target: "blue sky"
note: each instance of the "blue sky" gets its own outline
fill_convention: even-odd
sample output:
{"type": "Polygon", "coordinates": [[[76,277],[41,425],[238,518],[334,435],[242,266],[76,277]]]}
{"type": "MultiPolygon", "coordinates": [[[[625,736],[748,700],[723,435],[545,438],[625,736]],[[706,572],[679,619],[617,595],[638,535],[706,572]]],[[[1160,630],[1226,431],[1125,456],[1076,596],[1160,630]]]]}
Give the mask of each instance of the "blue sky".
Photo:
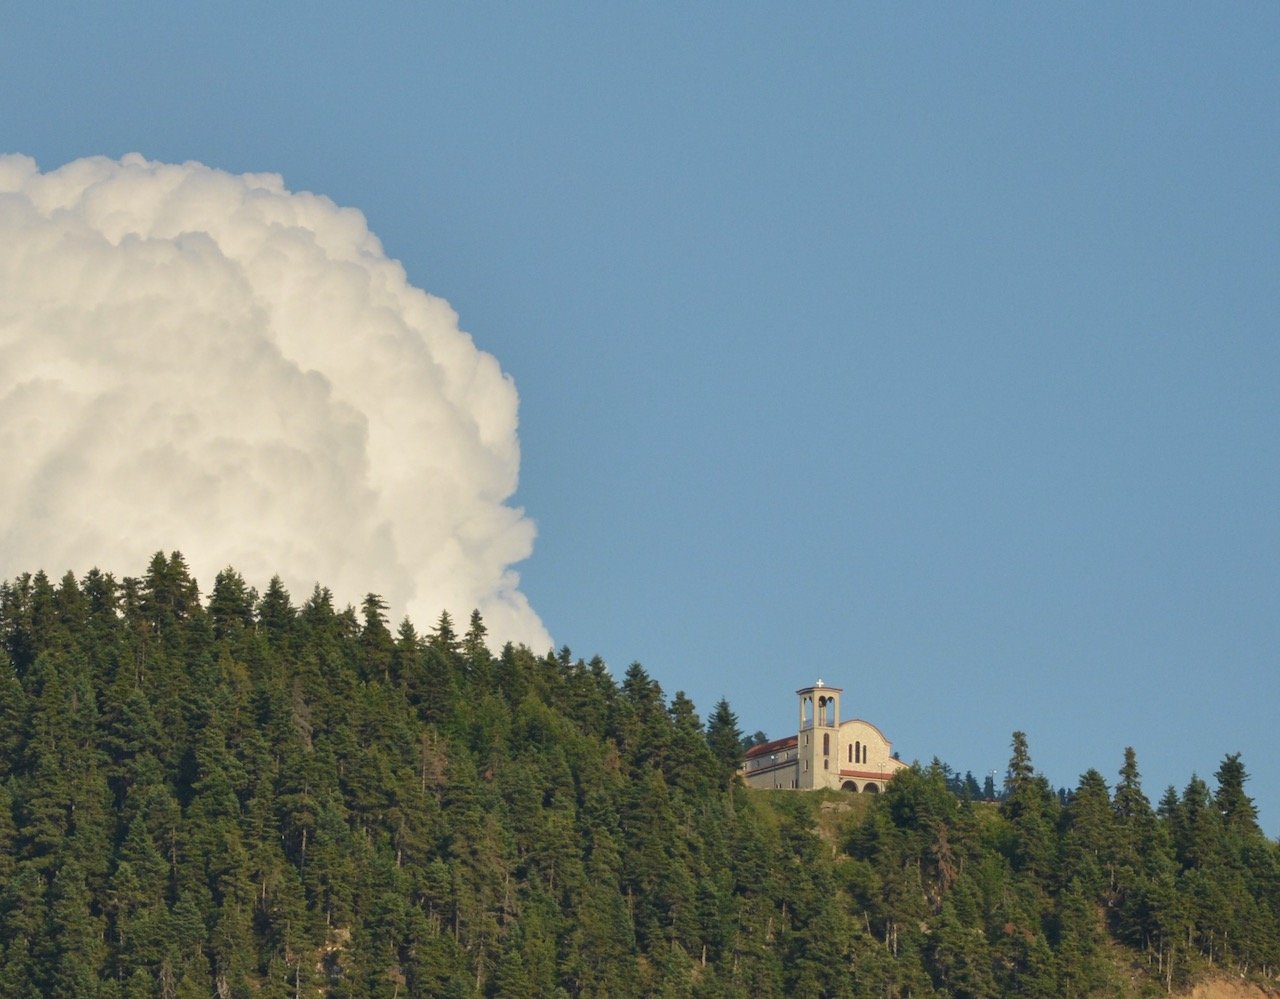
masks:
{"type": "Polygon", "coordinates": [[[450,301],[466,330],[512,374],[521,396],[521,504],[540,528],[521,586],[557,641],[622,671],[637,659],[672,693],[684,688],[704,712],[727,695],[746,730],[793,731],[795,689],[820,677],[845,689],[845,710],[879,723],[907,759],[937,755],[962,770],[1004,772],[1011,730],[1026,730],[1035,763],[1059,786],[1093,765],[1113,782],[1125,745],[1135,746],[1150,798],[1242,751],[1268,833],[1280,833],[1280,525],[1280,341],[1276,323],[1280,266],[1280,9],[1273,5],[1072,7],[780,5],[326,5],[290,4],[9,6],[0,31],[0,148],[33,156],[44,169],[99,152],[283,174],[286,184],[360,209],[414,283],[450,301]]]}

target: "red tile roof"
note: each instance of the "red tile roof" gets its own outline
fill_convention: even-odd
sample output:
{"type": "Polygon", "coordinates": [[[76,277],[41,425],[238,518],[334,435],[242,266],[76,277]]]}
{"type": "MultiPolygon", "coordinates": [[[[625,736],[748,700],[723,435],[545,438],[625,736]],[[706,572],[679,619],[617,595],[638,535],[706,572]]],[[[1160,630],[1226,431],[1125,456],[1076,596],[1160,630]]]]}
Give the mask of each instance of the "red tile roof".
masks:
{"type": "Polygon", "coordinates": [[[786,738],[778,739],[754,746],[745,755],[746,760],[762,755],[776,752],[796,746],[798,741],[797,736],[791,736],[786,738]]]}

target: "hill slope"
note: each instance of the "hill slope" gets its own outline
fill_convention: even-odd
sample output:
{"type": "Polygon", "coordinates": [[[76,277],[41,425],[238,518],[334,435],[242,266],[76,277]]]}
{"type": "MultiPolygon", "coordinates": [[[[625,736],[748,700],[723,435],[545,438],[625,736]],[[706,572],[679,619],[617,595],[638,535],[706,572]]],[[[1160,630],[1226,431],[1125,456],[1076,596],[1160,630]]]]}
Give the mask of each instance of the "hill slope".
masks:
{"type": "Polygon", "coordinates": [[[179,556],[156,556],[140,579],[25,576],[0,587],[0,996],[183,997],[624,996],[1047,996],[1139,994],[1187,984],[1211,965],[1275,976],[1280,905],[1280,854],[1253,823],[1239,759],[1224,760],[1215,792],[1196,780],[1152,810],[1130,758],[1114,791],[1092,772],[1062,807],[1015,738],[1007,799],[997,808],[959,800],[947,790],[941,766],[905,771],[879,800],[747,791],[733,779],[740,733],[726,704],[704,725],[687,697],[669,698],[638,664],[618,682],[600,661],[510,647],[491,655],[478,615],[460,632],[444,614],[424,637],[407,620],[392,632],[374,595],[358,610],[338,610],[322,589],[297,606],[277,582],[258,595],[228,569],[203,600],[179,556]]]}

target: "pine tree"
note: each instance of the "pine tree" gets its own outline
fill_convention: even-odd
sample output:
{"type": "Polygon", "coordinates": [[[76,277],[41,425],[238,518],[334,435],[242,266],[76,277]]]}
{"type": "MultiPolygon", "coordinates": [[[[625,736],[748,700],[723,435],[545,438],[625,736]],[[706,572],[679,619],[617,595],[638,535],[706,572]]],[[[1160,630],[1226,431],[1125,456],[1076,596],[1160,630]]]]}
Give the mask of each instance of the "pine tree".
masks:
{"type": "Polygon", "coordinates": [[[278,575],[272,578],[256,609],[258,622],[269,643],[276,648],[280,648],[288,641],[295,624],[296,612],[291,604],[289,595],[278,575]]]}
{"type": "Polygon", "coordinates": [[[1116,838],[1115,821],[1110,794],[1104,779],[1098,771],[1091,769],[1082,775],[1071,801],[1063,811],[1062,858],[1060,865],[1060,879],[1068,883],[1075,882],[1092,898],[1099,899],[1115,885],[1114,859],[1116,852],[1116,838]]]}
{"type": "Polygon", "coordinates": [[[1118,863],[1133,870],[1141,869],[1143,860],[1157,847],[1155,820],[1150,803],[1143,791],[1135,753],[1132,747],[1126,747],[1119,782],[1116,786],[1113,801],[1117,834],[1116,857],[1118,863]]]}
{"type": "Polygon", "coordinates": [[[486,643],[487,630],[479,610],[472,610],[468,629],[461,643],[461,653],[467,664],[469,674],[476,683],[483,684],[489,682],[492,666],[492,658],[486,643]]]}
{"type": "Polygon", "coordinates": [[[75,860],[67,860],[55,874],[50,890],[50,938],[53,945],[49,960],[51,970],[49,995],[54,999],[77,999],[95,994],[97,982],[103,977],[106,955],[103,920],[92,912],[91,897],[82,869],[75,860]]]}
{"type": "Polygon", "coordinates": [[[16,674],[7,654],[0,649],[0,780],[6,778],[13,769],[24,741],[24,732],[28,707],[26,693],[16,674]]]}
{"type": "Polygon", "coordinates": [[[1012,736],[1012,754],[1007,771],[1004,796],[1000,806],[1001,815],[1009,821],[1013,834],[1011,843],[1010,858],[1015,870],[1039,877],[1048,873],[1054,846],[1053,822],[1055,807],[1053,795],[1046,779],[1035,772],[1031,762],[1025,734],[1017,730],[1012,736]]]}
{"type": "Polygon", "coordinates": [[[1227,829],[1245,835],[1261,835],[1256,821],[1257,811],[1252,800],[1244,793],[1244,784],[1249,778],[1241,761],[1241,753],[1227,755],[1215,774],[1218,786],[1214,796],[1214,802],[1227,829]]]}
{"type": "Polygon", "coordinates": [[[217,575],[208,609],[216,639],[226,639],[254,625],[253,607],[257,596],[247,585],[242,576],[231,567],[227,567],[217,575]]]}
{"type": "Polygon", "coordinates": [[[727,782],[737,771],[742,761],[742,735],[738,725],[738,719],[731,709],[726,699],[721,698],[715,706],[707,724],[707,743],[718,766],[718,773],[722,782],[727,782]]]}
{"type": "Polygon", "coordinates": [[[361,674],[365,679],[378,679],[390,683],[392,665],[395,652],[394,642],[387,626],[386,616],[387,604],[378,594],[369,593],[362,604],[363,627],[360,638],[362,654],[361,674]]]}
{"type": "Polygon", "coordinates": [[[459,650],[459,644],[451,616],[447,610],[441,612],[429,638],[429,644],[437,650],[450,656],[456,655],[459,650]]]}

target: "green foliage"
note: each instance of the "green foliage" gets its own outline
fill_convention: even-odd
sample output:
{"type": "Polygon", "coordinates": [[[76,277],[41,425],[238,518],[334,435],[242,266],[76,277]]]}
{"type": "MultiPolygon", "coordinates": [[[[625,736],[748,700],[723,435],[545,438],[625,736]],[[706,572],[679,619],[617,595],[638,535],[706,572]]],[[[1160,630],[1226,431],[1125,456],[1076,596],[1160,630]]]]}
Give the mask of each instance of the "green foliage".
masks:
{"type": "Polygon", "coordinates": [[[299,609],[276,578],[260,596],[230,567],[218,575],[206,604],[181,555],[157,553],[140,579],[31,575],[0,585],[0,996],[190,997],[479,997],[1084,996],[1124,994],[1115,954],[1125,954],[1165,988],[1183,983],[1209,964],[1274,976],[1280,960],[1280,852],[1259,831],[1239,756],[1225,758],[1213,790],[1197,778],[1152,810],[1129,749],[1114,792],[1091,770],[1061,806],[1016,733],[1002,804],[975,803],[979,784],[941,764],[904,770],[880,797],[747,791],[734,777],[745,741],[727,701],[716,703],[705,726],[683,692],[670,699],[638,663],[618,683],[602,661],[509,646],[492,655],[478,612],[461,638],[444,612],[423,638],[407,619],[393,633],[380,596],[341,610],[320,586],[299,609]]]}
{"type": "Polygon", "coordinates": [[[723,698],[718,701],[708,722],[706,738],[713,757],[719,766],[719,776],[722,781],[726,780],[735,773],[743,755],[743,740],[736,715],[731,711],[728,701],[723,698]]]}

